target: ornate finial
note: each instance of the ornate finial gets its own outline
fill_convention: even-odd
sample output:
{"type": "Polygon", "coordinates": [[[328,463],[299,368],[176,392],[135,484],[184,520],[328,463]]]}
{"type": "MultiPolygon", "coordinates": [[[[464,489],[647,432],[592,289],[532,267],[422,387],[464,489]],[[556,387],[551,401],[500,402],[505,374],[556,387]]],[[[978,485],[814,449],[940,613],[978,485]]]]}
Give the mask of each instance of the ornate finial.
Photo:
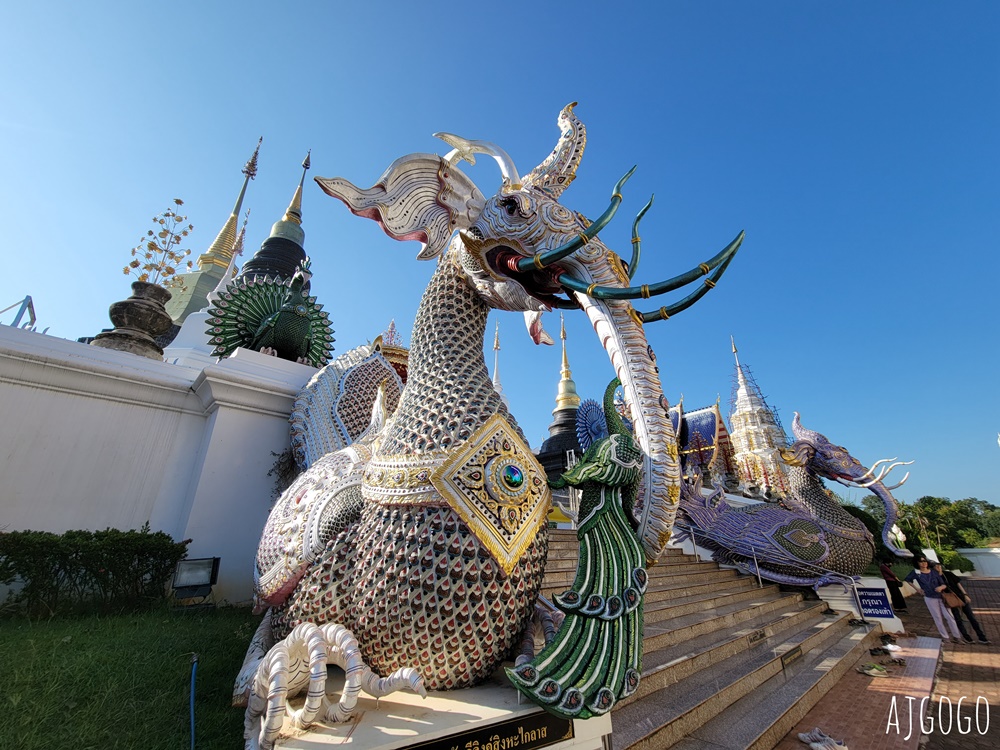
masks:
{"type": "Polygon", "coordinates": [[[731,334],[731,339],[732,351],[734,355],[737,368],[739,376],[743,374],[742,373],[738,356],[738,350],[735,344],[734,338],[731,334]]]}
{"type": "Polygon", "coordinates": [[[380,336],[383,346],[385,347],[404,348],[403,340],[396,327],[394,319],[392,319],[388,327],[380,336]]]}
{"type": "Polygon", "coordinates": [[[262,136],[258,139],[258,143],[252,155],[243,168],[242,172],[247,178],[252,179],[256,178],[259,149],[262,142],[262,136]]]}
{"type": "Polygon", "coordinates": [[[306,173],[311,165],[311,148],[302,163],[303,173],[292,200],[281,221],[289,221],[295,224],[301,224],[302,214],[301,204],[304,181],[306,173]]]}
{"type": "Polygon", "coordinates": [[[235,205],[231,214],[208,250],[198,258],[199,269],[203,271],[212,266],[224,269],[230,269],[237,236],[236,228],[239,214],[249,181],[256,176],[259,149],[262,142],[261,136],[252,156],[241,171],[245,176],[243,184],[235,205]]]}
{"type": "MultiPolygon", "coordinates": [[[[566,336],[565,323],[564,318],[564,314],[560,311],[560,321],[561,327],[560,338],[565,342],[567,337],[566,336]]],[[[565,344],[564,347],[565,350],[565,344]]]]}
{"type": "Polygon", "coordinates": [[[499,329],[499,320],[497,320],[496,325],[494,343],[493,347],[494,351],[499,351],[501,347],[500,348],[499,329]]]}

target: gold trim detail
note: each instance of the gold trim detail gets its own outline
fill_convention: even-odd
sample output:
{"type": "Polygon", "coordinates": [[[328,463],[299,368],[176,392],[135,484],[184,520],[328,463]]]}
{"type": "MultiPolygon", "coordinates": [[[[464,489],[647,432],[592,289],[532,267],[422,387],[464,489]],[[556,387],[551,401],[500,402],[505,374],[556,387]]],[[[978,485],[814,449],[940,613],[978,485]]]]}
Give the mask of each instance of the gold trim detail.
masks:
{"type": "Polygon", "coordinates": [[[594,291],[598,285],[597,283],[592,283],[594,284],[589,285],[585,293],[588,297],[592,297],[594,291]]]}
{"type": "Polygon", "coordinates": [[[702,273],[702,275],[707,275],[711,269],[708,265],[704,263],[699,263],[699,267],[702,273]]]}
{"type": "Polygon", "coordinates": [[[493,556],[509,576],[520,558],[536,537],[538,529],[546,520],[551,504],[551,497],[544,471],[522,439],[501,415],[497,414],[489,418],[465,444],[451,451],[447,459],[431,474],[430,481],[446,502],[455,510],[479,541],[493,556]]]}
{"type": "Polygon", "coordinates": [[[666,320],[670,317],[665,307],[662,307],[659,309],[659,313],[661,320],[666,320]]]}
{"type": "Polygon", "coordinates": [[[640,288],[641,297],[644,299],[648,299],[650,296],[650,290],[648,284],[643,284],[640,288]]]}
{"type": "Polygon", "coordinates": [[[715,288],[716,284],[712,279],[707,278],[705,280],[704,278],[704,283],[709,289],[715,288]]]}
{"type": "Polygon", "coordinates": [[[533,264],[538,270],[542,270],[546,267],[542,261],[542,257],[540,253],[533,255],[533,264]]]}
{"type": "Polygon", "coordinates": [[[630,304],[627,309],[629,315],[636,324],[641,328],[644,326],[644,320],[641,314],[633,308],[630,304]]]}
{"type": "Polygon", "coordinates": [[[633,244],[637,244],[641,242],[641,238],[638,236],[632,238],[631,243],[633,244]]]}
{"type": "Polygon", "coordinates": [[[584,245],[588,244],[592,238],[587,235],[583,232],[579,232],[578,235],[584,245]]]}
{"type": "Polygon", "coordinates": [[[616,197],[619,201],[623,201],[623,197],[621,193],[617,192],[616,192],[612,194],[612,199],[613,201],[616,197]]]}

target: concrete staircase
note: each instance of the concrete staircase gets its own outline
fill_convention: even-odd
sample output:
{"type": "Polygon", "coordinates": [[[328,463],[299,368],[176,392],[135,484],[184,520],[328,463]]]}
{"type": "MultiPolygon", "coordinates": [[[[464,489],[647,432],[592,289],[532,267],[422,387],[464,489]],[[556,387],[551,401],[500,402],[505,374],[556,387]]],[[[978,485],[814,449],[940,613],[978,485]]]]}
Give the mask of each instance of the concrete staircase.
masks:
{"type": "MultiPolygon", "coordinates": [[[[645,608],[643,674],[637,693],[617,705],[612,713],[614,750],[771,750],[868,648],[877,645],[881,630],[849,626],[853,613],[833,613],[823,601],[804,601],[801,594],[780,592],[777,586],[758,587],[757,580],[668,548],[661,563],[650,569],[645,608]]],[[[551,530],[549,556],[542,594],[550,598],[570,586],[575,571],[578,546],[575,531],[551,530]]]]}

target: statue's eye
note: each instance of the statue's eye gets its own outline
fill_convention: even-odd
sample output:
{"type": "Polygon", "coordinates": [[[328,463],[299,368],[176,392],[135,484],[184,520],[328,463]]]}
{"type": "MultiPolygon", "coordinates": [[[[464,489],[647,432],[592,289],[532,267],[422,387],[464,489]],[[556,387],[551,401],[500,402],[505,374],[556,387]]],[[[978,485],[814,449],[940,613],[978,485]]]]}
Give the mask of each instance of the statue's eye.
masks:
{"type": "Polygon", "coordinates": [[[513,198],[504,198],[499,201],[500,206],[504,209],[508,216],[515,216],[519,211],[519,207],[517,201],[513,198]]]}

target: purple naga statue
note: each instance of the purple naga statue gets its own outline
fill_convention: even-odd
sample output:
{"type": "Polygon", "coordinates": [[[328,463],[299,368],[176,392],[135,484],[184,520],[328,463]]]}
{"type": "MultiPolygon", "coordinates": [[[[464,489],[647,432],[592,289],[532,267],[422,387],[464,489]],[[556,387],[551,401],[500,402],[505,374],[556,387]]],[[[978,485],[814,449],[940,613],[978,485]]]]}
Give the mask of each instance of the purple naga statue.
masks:
{"type": "Polygon", "coordinates": [[[849,486],[867,488],[883,501],[887,515],[881,535],[885,545],[899,557],[912,557],[911,553],[900,546],[898,529],[894,529],[898,514],[897,504],[890,491],[901,485],[909,477],[888,488],[882,481],[899,462],[884,467],[875,475],[876,467],[893,459],[883,459],[867,469],[844,448],[832,443],[822,434],[802,427],[796,411],[792,427],[796,441],[780,454],[789,467],[790,493],[778,503],[767,503],[739,508],[730,507],[724,502],[721,488],[706,497],[702,495],[700,476],[683,487],[679,512],[690,528],[684,529],[678,524],[678,538],[693,538],[697,544],[713,551],[713,559],[775,582],[816,588],[835,582],[847,584],[870,564],[876,549],[873,537],[863,523],[843,509],[824,487],[819,477],[830,479],[849,486]]]}

